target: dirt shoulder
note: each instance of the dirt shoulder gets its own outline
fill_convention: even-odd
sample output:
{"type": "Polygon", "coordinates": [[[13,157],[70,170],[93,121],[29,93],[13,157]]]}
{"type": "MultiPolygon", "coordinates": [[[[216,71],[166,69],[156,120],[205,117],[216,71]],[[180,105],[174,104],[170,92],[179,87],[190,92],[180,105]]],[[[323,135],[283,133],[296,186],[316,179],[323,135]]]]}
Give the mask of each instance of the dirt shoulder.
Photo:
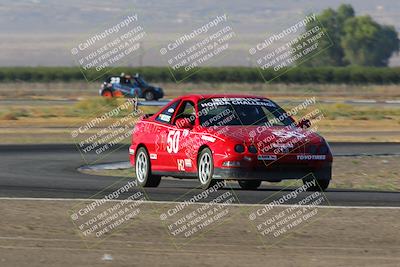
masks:
{"type": "MultiPolygon", "coordinates": [[[[178,84],[172,83],[160,84],[166,91],[166,100],[185,94],[194,93],[243,93],[269,97],[278,103],[286,110],[290,110],[306,100],[315,97],[317,104],[311,105],[295,118],[297,119],[313,110],[318,109],[323,117],[316,125],[316,131],[321,133],[329,142],[340,141],[365,142],[400,142],[400,105],[384,104],[386,100],[399,101],[399,85],[387,85],[383,86],[373,85],[364,86],[348,85],[290,84],[267,84],[259,83],[253,84],[219,83],[210,84],[206,83],[193,84],[189,83],[178,84]],[[347,100],[367,100],[367,103],[347,104],[347,100]],[[378,101],[374,104],[369,104],[368,100],[378,101]]],[[[91,83],[77,82],[73,83],[12,83],[0,85],[0,90],[3,94],[0,98],[0,134],[1,144],[57,143],[72,143],[76,140],[71,138],[71,132],[96,117],[100,116],[123,103],[124,99],[108,101],[98,96],[98,83],[91,83]]],[[[159,110],[159,107],[141,107],[142,113],[153,113],[159,110]]],[[[101,129],[93,129],[81,136],[87,138],[101,129]]],[[[111,118],[109,124],[113,122],[111,118]]]]}
{"type": "Polygon", "coordinates": [[[120,266],[187,266],[190,262],[190,266],[265,266],[267,262],[271,266],[398,266],[400,251],[400,227],[398,223],[400,216],[400,209],[344,209],[338,208],[326,210],[318,209],[325,214],[318,216],[311,223],[295,230],[288,236],[278,242],[272,238],[260,240],[260,234],[255,231],[244,214],[255,207],[232,207],[232,212],[238,212],[238,216],[227,219],[221,224],[190,243],[177,247],[175,242],[186,242],[181,237],[173,241],[160,220],[160,211],[169,209],[176,204],[144,204],[141,208],[142,213],[128,226],[92,248],[87,248],[82,238],[71,221],[67,212],[79,201],[52,201],[4,200],[0,201],[0,207],[3,212],[0,226],[0,260],[2,266],[101,266],[105,265],[120,266]]]}

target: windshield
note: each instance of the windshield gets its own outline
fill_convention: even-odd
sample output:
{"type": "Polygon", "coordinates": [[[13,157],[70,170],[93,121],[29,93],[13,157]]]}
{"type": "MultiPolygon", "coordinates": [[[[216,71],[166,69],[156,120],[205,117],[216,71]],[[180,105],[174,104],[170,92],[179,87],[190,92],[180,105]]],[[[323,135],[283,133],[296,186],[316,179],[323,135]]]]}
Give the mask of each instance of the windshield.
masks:
{"type": "Polygon", "coordinates": [[[147,82],[140,76],[136,78],[138,83],[143,86],[147,86],[147,82]]]}
{"type": "Polygon", "coordinates": [[[214,126],[237,125],[256,125],[279,126],[288,126],[294,122],[286,113],[282,108],[273,102],[267,99],[257,98],[211,98],[199,102],[199,114],[200,124],[205,127],[214,126]]]}

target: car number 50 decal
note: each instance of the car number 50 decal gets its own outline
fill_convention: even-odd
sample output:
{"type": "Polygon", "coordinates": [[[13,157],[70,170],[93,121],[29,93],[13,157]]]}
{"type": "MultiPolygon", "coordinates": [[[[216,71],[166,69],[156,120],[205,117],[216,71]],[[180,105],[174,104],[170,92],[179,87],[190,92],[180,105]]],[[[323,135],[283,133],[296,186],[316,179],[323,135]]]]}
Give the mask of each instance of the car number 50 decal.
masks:
{"type": "Polygon", "coordinates": [[[167,141],[167,152],[170,153],[177,153],[179,148],[179,143],[180,131],[179,131],[172,130],[168,132],[167,141]]]}

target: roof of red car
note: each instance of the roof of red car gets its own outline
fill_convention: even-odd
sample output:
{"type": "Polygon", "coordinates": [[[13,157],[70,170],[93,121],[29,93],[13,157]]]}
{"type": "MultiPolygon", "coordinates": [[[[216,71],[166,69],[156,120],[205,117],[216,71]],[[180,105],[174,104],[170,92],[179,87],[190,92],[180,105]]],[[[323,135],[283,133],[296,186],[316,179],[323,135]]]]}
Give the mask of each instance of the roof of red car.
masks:
{"type": "Polygon", "coordinates": [[[186,99],[193,98],[197,99],[210,98],[225,98],[223,97],[232,98],[266,98],[262,96],[249,95],[245,94],[188,94],[190,95],[185,95],[178,97],[179,99],[188,98],[186,99]]]}

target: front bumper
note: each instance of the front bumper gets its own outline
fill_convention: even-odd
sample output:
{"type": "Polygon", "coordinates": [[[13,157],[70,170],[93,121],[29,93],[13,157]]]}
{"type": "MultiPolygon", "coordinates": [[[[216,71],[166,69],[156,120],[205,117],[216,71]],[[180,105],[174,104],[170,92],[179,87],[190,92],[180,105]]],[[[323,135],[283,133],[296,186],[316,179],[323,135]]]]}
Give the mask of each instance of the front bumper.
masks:
{"type": "Polygon", "coordinates": [[[162,89],[158,90],[159,91],[155,90],[155,96],[157,99],[162,98],[164,97],[164,93],[162,89]]]}
{"type": "Polygon", "coordinates": [[[277,166],[273,168],[267,169],[260,169],[238,168],[215,168],[213,178],[216,179],[247,180],[257,180],[275,182],[279,182],[283,180],[290,179],[301,179],[312,175],[320,180],[330,180],[332,171],[332,163],[326,163],[326,164],[317,169],[306,167],[292,166],[277,166]]]}

